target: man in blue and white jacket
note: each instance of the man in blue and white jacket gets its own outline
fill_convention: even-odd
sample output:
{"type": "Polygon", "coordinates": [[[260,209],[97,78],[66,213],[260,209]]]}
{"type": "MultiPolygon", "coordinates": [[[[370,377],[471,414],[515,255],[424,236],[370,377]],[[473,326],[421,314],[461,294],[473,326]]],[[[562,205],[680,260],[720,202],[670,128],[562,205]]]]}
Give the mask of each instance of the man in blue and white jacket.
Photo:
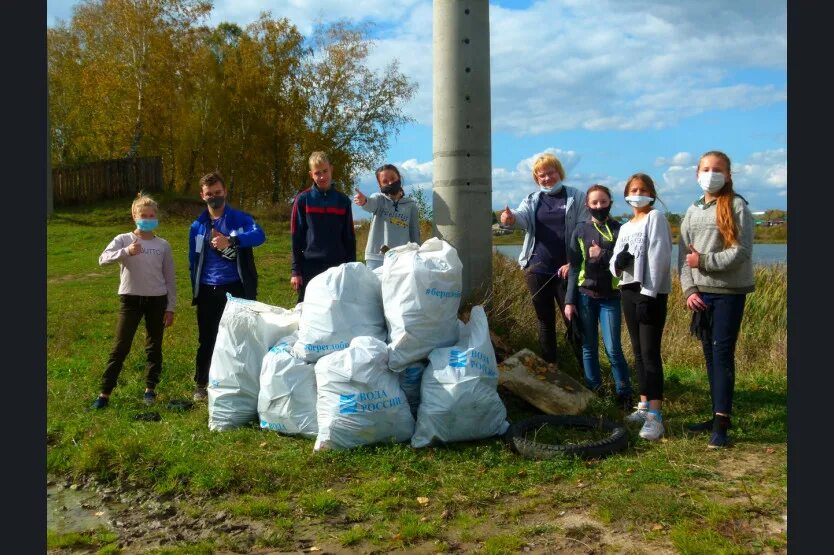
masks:
{"type": "MultiPolygon", "coordinates": [[[[524,242],[518,259],[520,267],[524,270],[539,325],[539,341],[543,358],[548,362],[556,362],[556,303],[564,319],[569,265],[568,258],[570,240],[577,223],[591,219],[585,203],[585,193],[575,188],[563,184],[565,173],[560,161],[551,154],[547,153],[538,157],[534,163],[532,171],[538,190],[528,195],[520,204],[517,210],[511,210],[508,206],[501,214],[501,225],[525,230],[524,242]]],[[[581,342],[571,336],[571,348],[581,367],[582,363],[581,342]]],[[[571,324],[565,319],[566,327],[571,324]]]]}
{"type": "Polygon", "coordinates": [[[194,401],[206,400],[209,368],[221,317],[226,305],[226,292],[235,297],[256,300],[258,279],[252,248],[265,243],[265,233],[248,213],[231,208],[225,203],[226,191],[223,179],[217,172],[205,175],[200,181],[201,197],[207,204],[207,208],[191,225],[189,236],[189,263],[192,288],[192,305],[197,305],[197,318],[199,334],[199,342],[196,358],[194,401]]]}

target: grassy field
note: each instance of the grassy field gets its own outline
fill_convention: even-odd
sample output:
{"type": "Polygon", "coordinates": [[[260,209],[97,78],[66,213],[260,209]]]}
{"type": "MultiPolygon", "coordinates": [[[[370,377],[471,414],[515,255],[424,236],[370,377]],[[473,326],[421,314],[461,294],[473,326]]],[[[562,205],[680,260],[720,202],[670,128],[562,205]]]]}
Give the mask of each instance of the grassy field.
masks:
{"type": "MultiPolygon", "coordinates": [[[[786,417],[787,269],[757,268],[757,292],[749,296],[738,352],[733,447],[722,451],[706,450],[706,437],[685,437],[684,424],[708,415],[710,402],[700,347],[688,333],[689,318],[677,283],[672,295],[664,343],[667,440],[657,443],[642,442],[633,431],[628,451],[599,461],[574,459],[535,461],[516,456],[498,439],[415,450],[406,445],[368,446],[349,451],[313,453],[313,440],[282,436],[253,427],[219,434],[208,430],[206,405],[181,414],[163,408],[168,399],[191,397],[197,326],[188,283],[187,228],[200,205],[163,197],[160,233],[174,248],[179,301],[174,326],[164,335],[164,373],[159,387],[161,422],[136,422],[132,415],[142,411],[144,332],[140,330],[108,409],[94,413],[86,410],[93,401],[113,337],[117,315],[118,266],[98,267],[98,254],[115,234],[130,230],[129,201],[103,203],[91,208],[58,210],[48,223],[47,327],[48,369],[47,469],[50,475],[81,483],[92,478],[99,484],[142,491],[157,500],[176,500],[179,516],[200,523],[221,512],[230,522],[247,522],[246,533],[231,527],[169,538],[165,547],[150,534],[132,543],[105,529],[83,534],[47,534],[52,552],[90,549],[113,553],[122,547],[154,553],[266,552],[272,550],[347,552],[453,552],[514,553],[525,549],[532,552],[721,553],[782,553],[786,551],[787,445],[786,417]]],[[[496,255],[493,269],[496,288],[488,312],[499,353],[535,346],[535,318],[517,265],[496,255]]],[[[260,277],[259,300],[288,308],[295,302],[289,285],[289,226],[264,213],[256,217],[267,233],[267,242],[255,251],[260,277]]],[[[511,421],[538,411],[501,390],[511,421]]],[[[591,404],[588,414],[618,415],[610,400],[602,397],[591,404]]],[[[579,377],[577,363],[566,356],[560,363],[566,372],[579,377]]],[[[367,229],[360,230],[360,260],[367,229]]]]}

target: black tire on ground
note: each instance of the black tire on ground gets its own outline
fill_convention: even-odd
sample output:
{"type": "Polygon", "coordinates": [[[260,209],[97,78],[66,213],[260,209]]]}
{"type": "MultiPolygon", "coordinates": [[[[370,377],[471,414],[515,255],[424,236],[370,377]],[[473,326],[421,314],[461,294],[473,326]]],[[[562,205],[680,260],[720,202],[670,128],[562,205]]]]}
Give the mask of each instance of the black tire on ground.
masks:
{"type": "Polygon", "coordinates": [[[628,435],[626,429],[621,424],[585,416],[563,415],[538,415],[513,423],[506,433],[505,438],[513,450],[524,457],[536,459],[546,459],[566,455],[574,455],[586,458],[599,458],[625,449],[628,444],[628,435]],[[605,431],[611,432],[609,436],[603,439],[567,445],[541,443],[529,440],[525,438],[527,432],[544,425],[605,431]]]}

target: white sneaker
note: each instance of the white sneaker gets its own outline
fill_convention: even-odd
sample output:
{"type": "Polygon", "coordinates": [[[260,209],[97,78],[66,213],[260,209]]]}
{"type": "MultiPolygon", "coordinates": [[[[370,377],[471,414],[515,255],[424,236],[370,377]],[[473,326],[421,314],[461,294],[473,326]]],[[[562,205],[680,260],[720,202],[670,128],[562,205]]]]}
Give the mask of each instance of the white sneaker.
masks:
{"type": "Polygon", "coordinates": [[[648,412],[649,406],[648,402],[638,402],[637,409],[632,413],[623,418],[626,423],[641,424],[645,422],[648,412]]]}
{"type": "Polygon", "coordinates": [[[661,421],[652,413],[647,413],[645,421],[639,433],[639,436],[644,439],[654,441],[658,440],[664,435],[664,427],[661,421]]]}

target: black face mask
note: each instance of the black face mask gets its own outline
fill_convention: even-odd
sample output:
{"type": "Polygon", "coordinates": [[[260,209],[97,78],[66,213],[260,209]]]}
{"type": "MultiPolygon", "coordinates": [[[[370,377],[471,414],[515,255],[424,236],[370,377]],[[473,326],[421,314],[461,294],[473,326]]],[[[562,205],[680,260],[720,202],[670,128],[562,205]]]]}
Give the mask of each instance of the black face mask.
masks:
{"type": "Polygon", "coordinates": [[[402,189],[400,180],[380,187],[381,192],[386,195],[391,195],[399,193],[402,189]]]}
{"type": "Polygon", "coordinates": [[[207,205],[212,208],[216,209],[222,207],[225,202],[225,196],[214,196],[207,199],[206,200],[207,205]]]}
{"type": "Polygon", "coordinates": [[[600,208],[589,208],[589,211],[593,218],[601,222],[607,219],[610,212],[611,206],[600,208]]]}

